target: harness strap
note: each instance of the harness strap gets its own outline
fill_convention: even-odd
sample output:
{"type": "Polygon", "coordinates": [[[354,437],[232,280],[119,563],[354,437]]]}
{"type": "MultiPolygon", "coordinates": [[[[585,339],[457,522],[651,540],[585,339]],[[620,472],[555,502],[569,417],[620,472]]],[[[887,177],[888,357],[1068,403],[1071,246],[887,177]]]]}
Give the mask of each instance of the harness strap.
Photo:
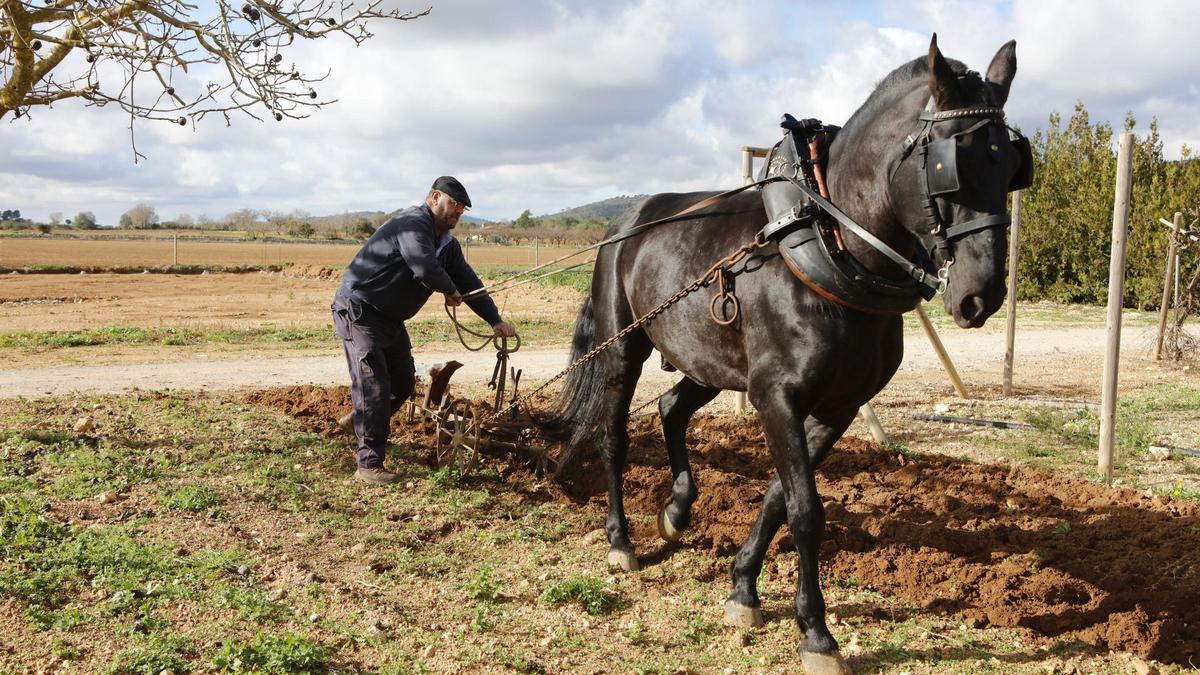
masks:
{"type": "Polygon", "coordinates": [[[952,239],[975,231],[998,226],[1006,227],[1011,224],[1011,218],[1005,214],[992,214],[954,225],[944,231],[945,239],[952,239]]]}
{"type": "Polygon", "coordinates": [[[904,271],[912,279],[934,291],[938,290],[940,282],[937,277],[930,275],[870,232],[856,223],[852,219],[810,187],[793,177],[784,176],[785,179],[792,183],[823,210],[831,216],[840,224],[864,240],[871,246],[890,259],[904,271]]]}

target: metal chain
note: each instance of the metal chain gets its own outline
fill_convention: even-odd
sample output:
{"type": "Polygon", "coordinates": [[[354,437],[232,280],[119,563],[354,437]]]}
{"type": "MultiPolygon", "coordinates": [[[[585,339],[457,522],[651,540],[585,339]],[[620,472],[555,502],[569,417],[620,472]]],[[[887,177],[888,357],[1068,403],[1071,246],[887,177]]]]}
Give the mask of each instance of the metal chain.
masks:
{"type": "Polygon", "coordinates": [[[522,404],[526,404],[538,393],[580,367],[614,344],[659,315],[671,306],[712,281],[725,269],[735,264],[751,252],[766,246],[770,243],[757,235],[753,241],[739,248],[732,254],[714,264],[709,270],[692,282],[678,291],[658,306],[644,314],[629,325],[591,350],[571,364],[564,370],[502,410],[495,411],[481,422],[488,423],[507,413],[512,409],[522,404]]]}

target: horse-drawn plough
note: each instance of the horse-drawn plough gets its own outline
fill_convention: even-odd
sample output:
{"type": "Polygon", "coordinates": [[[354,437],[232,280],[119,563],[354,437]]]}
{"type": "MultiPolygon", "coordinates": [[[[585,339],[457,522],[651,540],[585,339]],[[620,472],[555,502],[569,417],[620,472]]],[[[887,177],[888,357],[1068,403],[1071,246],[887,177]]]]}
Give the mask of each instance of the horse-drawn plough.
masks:
{"type": "Polygon", "coordinates": [[[523,457],[539,475],[553,472],[555,466],[548,447],[538,436],[534,422],[517,394],[522,371],[509,365],[509,355],[519,348],[508,349],[507,340],[496,338],[497,362],[489,387],[494,393],[490,408],[484,403],[456,397],[449,392],[450,380],[463,363],[454,361],[433,365],[427,372],[428,383],[423,393],[415,392],[407,405],[407,420],[410,424],[420,421],[428,433],[433,433],[436,460],[439,466],[452,467],[463,477],[475,468],[481,450],[500,451],[523,457]]]}

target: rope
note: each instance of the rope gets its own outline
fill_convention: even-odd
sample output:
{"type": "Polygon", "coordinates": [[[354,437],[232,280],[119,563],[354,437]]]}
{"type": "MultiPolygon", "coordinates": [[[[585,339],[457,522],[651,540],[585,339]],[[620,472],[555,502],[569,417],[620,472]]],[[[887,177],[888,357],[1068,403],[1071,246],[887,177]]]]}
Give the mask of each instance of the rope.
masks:
{"type": "Polygon", "coordinates": [[[456,308],[446,305],[445,310],[455,328],[457,336],[464,347],[472,352],[481,350],[490,344],[498,350],[508,354],[518,352],[521,346],[521,340],[519,334],[515,336],[516,346],[510,349],[508,347],[508,338],[493,333],[489,334],[477,332],[469,328],[457,320],[456,308]],[[479,338],[484,338],[484,341],[477,346],[473,347],[468,344],[463,336],[464,332],[479,338]]]}

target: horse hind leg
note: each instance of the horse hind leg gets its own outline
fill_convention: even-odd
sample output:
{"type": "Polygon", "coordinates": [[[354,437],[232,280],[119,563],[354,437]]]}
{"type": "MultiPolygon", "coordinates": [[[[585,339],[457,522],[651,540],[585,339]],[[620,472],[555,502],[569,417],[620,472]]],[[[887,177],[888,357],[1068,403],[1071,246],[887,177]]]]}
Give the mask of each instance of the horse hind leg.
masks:
{"type": "Polygon", "coordinates": [[[689,462],[686,444],[686,429],[695,412],[715,398],[721,390],[702,385],[686,377],[660,398],[659,407],[673,478],[671,498],[660,512],[657,519],[658,531],[661,538],[669,542],[677,542],[690,523],[692,506],[698,494],[689,462]]]}
{"type": "Polygon", "coordinates": [[[627,342],[610,354],[606,354],[607,391],[601,425],[603,433],[601,447],[608,480],[609,512],[605,527],[610,545],[608,565],[635,572],[639,566],[629,534],[629,528],[623,505],[623,478],[629,445],[628,422],[630,406],[643,363],[650,353],[649,343],[640,346],[631,334],[627,342]]]}

